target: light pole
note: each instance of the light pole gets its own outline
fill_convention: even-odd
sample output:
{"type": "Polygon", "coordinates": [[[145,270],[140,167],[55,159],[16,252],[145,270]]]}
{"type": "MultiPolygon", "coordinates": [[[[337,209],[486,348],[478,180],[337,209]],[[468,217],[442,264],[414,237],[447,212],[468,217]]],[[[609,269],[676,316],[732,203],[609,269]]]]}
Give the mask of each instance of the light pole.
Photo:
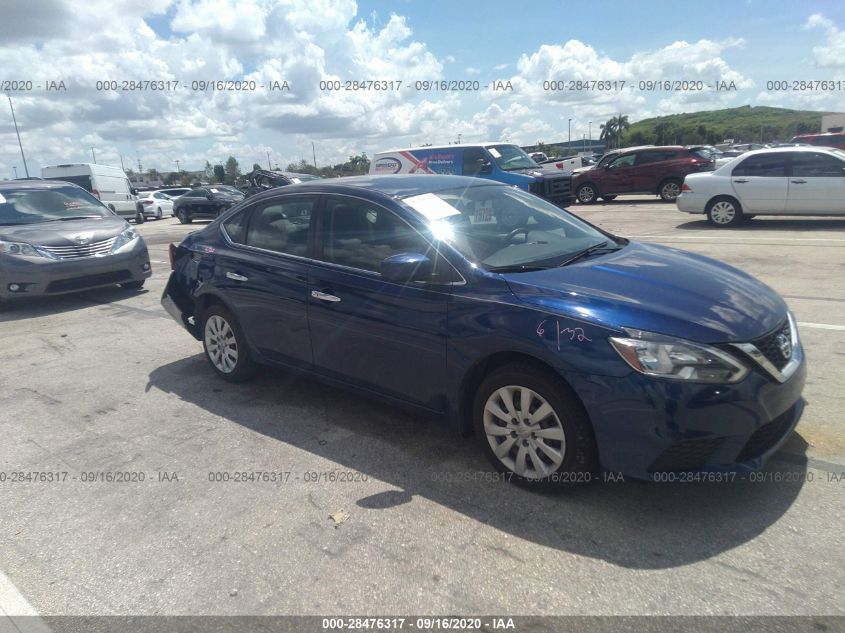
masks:
{"type": "Polygon", "coordinates": [[[570,117],[568,120],[568,140],[567,154],[568,156],[571,150],[571,123],[572,119],[570,117]]]}
{"type": "Polygon", "coordinates": [[[16,180],[18,178],[17,167],[18,166],[13,166],[15,177],[16,180]]]}
{"type": "Polygon", "coordinates": [[[177,158],[174,162],[176,163],[177,167],[177,173],[181,173],[180,164],[180,162],[177,158]]]}
{"type": "Polygon", "coordinates": [[[270,153],[271,152],[267,151],[268,169],[268,170],[272,170],[270,158],[270,153]]]}
{"type": "Polygon", "coordinates": [[[11,96],[8,92],[7,94],[13,119],[14,125],[21,154],[22,159],[24,166],[26,177],[29,178],[28,168],[24,154],[15,115],[11,98],[11,96]]]}
{"type": "Polygon", "coordinates": [[[94,147],[91,147],[92,157],[94,164],[96,164],[97,163],[95,154],[94,147]]]}
{"type": "Polygon", "coordinates": [[[590,149],[592,152],[592,144],[591,127],[592,123],[590,120],[588,128],[589,134],[589,141],[590,149]]]}

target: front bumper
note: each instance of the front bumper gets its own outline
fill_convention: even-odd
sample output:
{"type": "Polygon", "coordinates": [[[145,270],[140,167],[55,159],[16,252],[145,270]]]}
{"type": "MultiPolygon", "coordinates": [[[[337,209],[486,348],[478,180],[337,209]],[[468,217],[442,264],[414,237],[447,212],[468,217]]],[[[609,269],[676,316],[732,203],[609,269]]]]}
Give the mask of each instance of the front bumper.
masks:
{"type": "Polygon", "coordinates": [[[71,293],[101,287],[142,280],[152,275],[147,247],[142,238],[138,238],[115,253],[109,255],[59,260],[3,256],[0,265],[0,299],[6,300],[71,293]],[[10,290],[10,285],[17,285],[19,289],[15,291],[10,290]]]}
{"type": "Polygon", "coordinates": [[[746,472],[762,468],[765,462],[787,439],[799,421],[804,405],[801,395],[806,377],[806,362],[802,362],[788,381],[779,383],[756,368],[740,383],[733,385],[690,384],[650,378],[633,372],[622,378],[596,377],[568,378],[581,397],[593,423],[603,470],[639,479],[657,479],[663,473],[718,472],[746,472]]]}

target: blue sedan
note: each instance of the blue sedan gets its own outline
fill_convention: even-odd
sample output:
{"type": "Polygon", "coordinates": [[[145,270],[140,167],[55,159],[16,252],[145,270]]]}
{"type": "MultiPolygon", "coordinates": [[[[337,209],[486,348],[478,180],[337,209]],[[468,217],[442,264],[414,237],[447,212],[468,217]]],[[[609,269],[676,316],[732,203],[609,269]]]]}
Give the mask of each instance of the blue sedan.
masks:
{"type": "Polygon", "coordinates": [[[291,185],[251,197],[171,249],[172,272],[162,299],[163,306],[202,344],[212,369],[224,380],[245,381],[262,365],[278,365],[328,382],[445,417],[460,435],[475,435],[494,466],[512,479],[527,484],[586,481],[602,469],[642,479],[664,479],[675,474],[741,472],[756,469],[787,439],[801,416],[806,368],[795,320],[778,294],[746,273],[703,256],[614,236],[527,192],[485,180],[451,176],[364,176],[291,185]]]}

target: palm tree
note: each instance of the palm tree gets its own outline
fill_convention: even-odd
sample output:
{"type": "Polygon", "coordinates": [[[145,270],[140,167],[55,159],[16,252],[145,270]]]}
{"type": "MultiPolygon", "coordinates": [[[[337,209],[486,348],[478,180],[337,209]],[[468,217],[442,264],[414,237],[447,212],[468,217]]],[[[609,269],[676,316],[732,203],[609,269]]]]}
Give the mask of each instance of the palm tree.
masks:
{"type": "Polygon", "coordinates": [[[616,135],[616,117],[613,117],[605,123],[600,125],[601,132],[600,135],[600,140],[604,141],[607,149],[612,149],[614,140],[616,135]]]}
{"type": "Polygon", "coordinates": [[[630,124],[628,120],[628,115],[619,115],[616,119],[616,124],[615,129],[616,133],[617,147],[621,147],[622,141],[622,135],[630,128],[630,124]]]}

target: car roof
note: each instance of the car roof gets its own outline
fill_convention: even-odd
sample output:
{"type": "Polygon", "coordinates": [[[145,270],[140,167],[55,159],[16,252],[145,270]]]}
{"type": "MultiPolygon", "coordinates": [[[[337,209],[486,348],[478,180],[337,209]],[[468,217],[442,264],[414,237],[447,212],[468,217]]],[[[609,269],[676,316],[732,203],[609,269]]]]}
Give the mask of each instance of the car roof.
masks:
{"type": "Polygon", "coordinates": [[[392,153],[404,151],[419,151],[423,150],[430,151],[440,151],[446,149],[458,149],[478,147],[498,146],[503,145],[520,147],[518,144],[505,141],[482,141],[484,142],[450,144],[442,145],[435,145],[411,147],[403,147],[385,150],[376,153],[379,154],[392,153]]]}
{"type": "Polygon", "coordinates": [[[742,154],[743,157],[754,155],[772,153],[786,153],[817,152],[831,153],[837,156],[843,151],[836,148],[821,146],[801,145],[799,146],[777,147],[763,148],[749,151],[742,154]]]}
{"type": "Polygon", "coordinates": [[[0,191],[12,189],[52,189],[69,186],[78,187],[73,183],[60,180],[41,180],[21,179],[19,180],[14,180],[0,181],[0,191]]]}
{"type": "Polygon", "coordinates": [[[466,188],[482,186],[508,186],[498,182],[485,179],[461,176],[418,174],[399,174],[397,175],[370,175],[314,180],[267,190],[255,196],[251,200],[267,198],[294,193],[341,193],[351,195],[360,195],[363,191],[376,193],[391,198],[401,198],[452,189],[466,188]]]}

